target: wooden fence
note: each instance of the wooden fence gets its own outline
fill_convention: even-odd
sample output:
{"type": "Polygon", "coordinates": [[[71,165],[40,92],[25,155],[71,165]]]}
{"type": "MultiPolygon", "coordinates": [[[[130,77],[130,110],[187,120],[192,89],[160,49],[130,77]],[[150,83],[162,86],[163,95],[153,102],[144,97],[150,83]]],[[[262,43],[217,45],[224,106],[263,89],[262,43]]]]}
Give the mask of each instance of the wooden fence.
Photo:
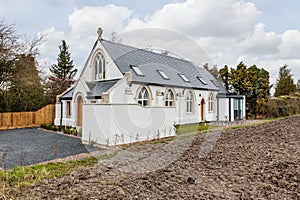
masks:
{"type": "Polygon", "coordinates": [[[0,130],[17,128],[32,127],[39,126],[43,123],[49,124],[53,123],[55,116],[55,105],[48,105],[37,111],[33,112],[12,112],[0,113],[0,130]]]}

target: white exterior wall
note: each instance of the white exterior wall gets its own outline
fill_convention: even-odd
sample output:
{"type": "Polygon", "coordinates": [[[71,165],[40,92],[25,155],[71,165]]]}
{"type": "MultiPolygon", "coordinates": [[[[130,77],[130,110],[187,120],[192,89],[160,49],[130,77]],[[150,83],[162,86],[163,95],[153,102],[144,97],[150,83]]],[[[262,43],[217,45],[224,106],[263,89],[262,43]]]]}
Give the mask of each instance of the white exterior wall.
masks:
{"type": "Polygon", "coordinates": [[[229,108],[231,108],[230,119],[229,117],[230,121],[234,121],[234,99],[232,98],[230,98],[231,107],[229,108]]]}
{"type": "Polygon", "coordinates": [[[243,99],[243,114],[242,112],[243,119],[246,119],[247,115],[246,117],[246,96],[244,96],[243,99]]]}
{"type": "Polygon", "coordinates": [[[105,71],[106,79],[118,79],[123,77],[123,75],[115,64],[114,62],[104,48],[100,42],[97,42],[96,46],[92,51],[87,62],[86,62],[80,77],[84,80],[87,81],[94,81],[94,77],[93,76],[94,70],[92,65],[93,59],[96,53],[99,51],[103,53],[105,60],[105,71]]]}
{"type": "MultiPolygon", "coordinates": [[[[62,100],[63,111],[62,116],[62,125],[65,126],[69,126],[76,127],[77,121],[78,109],[77,100],[78,96],[81,96],[83,100],[83,103],[87,102],[86,98],[87,92],[89,89],[88,87],[82,79],[79,79],[73,93],[73,99],[71,100],[62,100]],[[67,101],[71,101],[71,115],[69,116],[67,116],[67,101]]],[[[62,104],[58,103],[56,105],[56,116],[54,121],[54,125],[60,125],[61,111],[61,105],[62,104]]]]}
{"type": "Polygon", "coordinates": [[[194,112],[192,113],[188,113],[186,112],[187,108],[186,97],[188,93],[191,90],[185,89],[180,89],[179,91],[181,95],[178,96],[178,102],[177,106],[178,114],[176,119],[176,123],[178,124],[197,123],[203,121],[216,121],[217,119],[217,103],[216,96],[217,92],[213,91],[194,90],[194,98],[195,96],[194,103],[194,112]],[[212,112],[208,112],[208,98],[210,94],[211,93],[212,93],[214,97],[214,107],[212,112]],[[201,102],[203,98],[205,102],[204,109],[204,119],[201,119],[201,102]]]}
{"type": "Polygon", "coordinates": [[[57,104],[56,102],[55,109],[55,114],[54,125],[58,126],[59,124],[60,126],[61,112],[61,104],[59,101],[57,104]]]}
{"type": "MultiPolygon", "coordinates": [[[[62,117],[62,125],[65,126],[76,126],[76,121],[74,117],[74,110],[73,105],[74,105],[72,101],[70,99],[71,103],[71,116],[67,116],[67,102],[68,101],[64,100],[62,102],[63,110],[62,117]]],[[[61,122],[60,120],[61,118],[61,103],[56,103],[55,116],[54,125],[55,125],[59,126],[61,122]]]]}
{"type": "Polygon", "coordinates": [[[123,144],[127,143],[171,136],[175,136],[175,130],[173,126],[173,120],[175,117],[175,108],[147,107],[143,107],[138,105],[98,104],[84,104],[83,109],[84,116],[83,114],[82,140],[87,141],[93,141],[102,144],[108,145],[123,144]]]}
{"type": "Polygon", "coordinates": [[[220,99],[219,100],[219,121],[228,121],[229,119],[229,99],[227,98],[222,98],[220,99]]]}
{"type": "MultiPolygon", "coordinates": [[[[229,97],[227,98],[223,98],[219,99],[219,121],[234,121],[234,103],[235,99],[233,98],[229,98],[229,97]],[[228,104],[231,103],[231,105],[228,104]],[[230,113],[229,111],[230,108],[230,113]]],[[[245,119],[246,119],[246,98],[244,95],[242,102],[243,100],[242,109],[242,118],[245,119]]]]}
{"type": "MultiPolygon", "coordinates": [[[[151,107],[160,107],[164,108],[165,103],[164,100],[165,96],[164,96],[168,89],[172,89],[175,93],[175,104],[174,108],[176,109],[174,121],[177,124],[197,123],[201,121],[200,103],[203,98],[205,100],[204,111],[204,115],[205,119],[203,121],[217,121],[217,106],[216,91],[207,91],[193,90],[194,94],[194,113],[187,113],[186,111],[187,109],[186,96],[189,90],[189,89],[158,86],[149,85],[148,87],[151,93],[151,107]],[[213,112],[208,112],[208,97],[212,92],[214,96],[214,107],[213,112]],[[159,95],[162,91],[164,95],[159,95]]],[[[129,86],[125,78],[123,81],[113,88],[109,95],[110,99],[110,103],[125,104],[137,104],[137,94],[138,90],[142,87],[140,84],[133,84],[129,86]],[[126,87],[128,91],[132,91],[126,94],[126,87]]]]}

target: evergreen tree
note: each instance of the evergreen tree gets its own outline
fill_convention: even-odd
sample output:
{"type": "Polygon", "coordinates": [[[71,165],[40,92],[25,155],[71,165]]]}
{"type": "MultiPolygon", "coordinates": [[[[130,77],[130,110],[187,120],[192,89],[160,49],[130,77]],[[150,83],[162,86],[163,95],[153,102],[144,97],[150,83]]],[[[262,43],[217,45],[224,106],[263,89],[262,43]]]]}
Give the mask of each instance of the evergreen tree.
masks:
{"type": "Polygon", "coordinates": [[[41,78],[39,77],[39,73],[36,67],[35,59],[32,55],[28,54],[24,54],[19,56],[19,57],[15,62],[16,69],[10,82],[10,87],[7,93],[6,98],[6,107],[7,105],[6,111],[34,111],[39,109],[45,106],[44,95],[44,89],[41,83],[41,78]]]}
{"type": "Polygon", "coordinates": [[[39,73],[36,67],[36,55],[38,55],[38,48],[37,48],[42,40],[42,38],[28,42],[21,38],[21,36],[16,33],[15,26],[7,24],[5,21],[0,19],[0,112],[19,111],[37,110],[38,109],[45,105],[44,96],[44,89],[39,76],[39,73]]]}
{"type": "Polygon", "coordinates": [[[251,82],[254,82],[253,87],[247,99],[247,100],[249,104],[248,108],[250,113],[255,116],[258,115],[265,115],[267,111],[268,106],[268,102],[270,94],[269,78],[269,72],[263,69],[263,68],[260,69],[255,65],[252,66],[247,69],[251,72],[251,82]]]}
{"type": "Polygon", "coordinates": [[[240,62],[235,69],[231,68],[230,72],[227,65],[224,66],[224,68],[220,69],[220,75],[226,88],[229,88],[230,90],[242,95],[246,95],[246,104],[248,115],[254,116],[259,115],[263,115],[267,112],[267,108],[268,98],[270,94],[269,78],[269,74],[265,69],[260,69],[255,65],[248,68],[243,62],[240,62]]]}
{"type": "Polygon", "coordinates": [[[227,65],[224,66],[224,67],[219,70],[220,78],[222,82],[223,82],[226,89],[227,90],[229,91],[230,89],[230,78],[231,80],[230,76],[229,69],[227,65]]]}
{"type": "Polygon", "coordinates": [[[290,94],[294,93],[296,89],[296,84],[295,86],[294,82],[292,78],[291,69],[288,68],[288,65],[283,65],[279,70],[279,74],[276,85],[275,89],[275,93],[274,96],[290,95],[290,94]]]}
{"type": "Polygon", "coordinates": [[[236,93],[241,94],[248,96],[250,95],[253,89],[254,85],[253,80],[252,80],[254,75],[253,72],[248,70],[246,65],[242,62],[241,62],[237,65],[236,69],[231,68],[231,76],[230,74],[231,80],[231,84],[233,88],[236,93]]]}
{"type": "Polygon", "coordinates": [[[51,74],[49,79],[51,80],[53,84],[52,88],[53,96],[60,94],[71,86],[74,82],[74,77],[78,69],[74,69],[73,61],[71,58],[71,54],[68,49],[68,45],[66,44],[65,40],[62,40],[62,44],[59,47],[60,52],[58,56],[57,63],[58,64],[53,64],[50,68],[50,70],[51,74]]]}

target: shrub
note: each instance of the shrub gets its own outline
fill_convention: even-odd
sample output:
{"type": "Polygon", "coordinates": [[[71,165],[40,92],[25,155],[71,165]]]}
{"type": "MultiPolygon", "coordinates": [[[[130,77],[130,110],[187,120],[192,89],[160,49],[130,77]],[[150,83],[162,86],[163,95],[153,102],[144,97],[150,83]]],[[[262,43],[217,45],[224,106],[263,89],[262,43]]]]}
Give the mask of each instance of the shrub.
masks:
{"type": "Polygon", "coordinates": [[[46,128],[46,124],[44,123],[43,123],[39,126],[44,129],[46,128]]]}
{"type": "Polygon", "coordinates": [[[284,117],[297,114],[298,113],[300,113],[300,99],[297,97],[293,97],[291,96],[289,97],[286,96],[281,98],[270,99],[268,103],[268,108],[267,117],[284,117]]]}
{"type": "Polygon", "coordinates": [[[78,129],[74,128],[71,130],[71,134],[75,136],[77,136],[77,130],[78,129]]]}
{"type": "Polygon", "coordinates": [[[71,128],[72,127],[69,126],[65,127],[64,134],[69,134],[67,135],[71,134],[71,128]]]}

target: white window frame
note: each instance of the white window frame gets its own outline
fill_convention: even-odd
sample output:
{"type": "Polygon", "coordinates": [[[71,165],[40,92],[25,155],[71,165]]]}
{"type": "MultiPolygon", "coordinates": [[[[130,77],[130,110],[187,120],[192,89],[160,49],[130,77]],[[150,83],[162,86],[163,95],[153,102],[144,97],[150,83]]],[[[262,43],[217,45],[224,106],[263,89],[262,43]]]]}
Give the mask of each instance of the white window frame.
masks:
{"type": "Polygon", "coordinates": [[[175,105],[175,95],[173,91],[174,90],[168,89],[165,95],[165,106],[168,107],[174,107],[175,105]]]}
{"type": "Polygon", "coordinates": [[[157,70],[157,71],[161,76],[163,79],[168,80],[170,79],[166,74],[165,72],[161,70],[157,70]]]}
{"type": "Polygon", "coordinates": [[[210,93],[208,99],[208,112],[213,112],[214,110],[214,98],[213,93],[210,93]]]}
{"type": "Polygon", "coordinates": [[[71,111],[72,108],[71,101],[66,101],[66,116],[67,118],[71,118],[72,110],[71,111]]]}
{"type": "Polygon", "coordinates": [[[178,74],[182,79],[182,80],[186,82],[190,82],[184,74],[178,74]]]}
{"type": "Polygon", "coordinates": [[[187,105],[186,112],[189,113],[193,113],[194,111],[194,95],[192,91],[190,91],[187,93],[186,102],[186,107],[187,105]]]}
{"type": "Polygon", "coordinates": [[[201,77],[197,76],[198,79],[202,84],[207,85],[208,83],[201,77]]]}
{"type": "Polygon", "coordinates": [[[142,106],[150,106],[150,92],[146,87],[142,87],[138,90],[137,95],[137,103],[142,106]]]}
{"type": "Polygon", "coordinates": [[[98,52],[95,57],[94,60],[93,64],[94,70],[94,79],[97,80],[101,80],[105,79],[105,60],[103,54],[102,54],[98,52]]]}
{"type": "Polygon", "coordinates": [[[138,66],[130,65],[133,70],[134,71],[136,75],[140,76],[144,76],[143,72],[142,72],[138,66]]]}

